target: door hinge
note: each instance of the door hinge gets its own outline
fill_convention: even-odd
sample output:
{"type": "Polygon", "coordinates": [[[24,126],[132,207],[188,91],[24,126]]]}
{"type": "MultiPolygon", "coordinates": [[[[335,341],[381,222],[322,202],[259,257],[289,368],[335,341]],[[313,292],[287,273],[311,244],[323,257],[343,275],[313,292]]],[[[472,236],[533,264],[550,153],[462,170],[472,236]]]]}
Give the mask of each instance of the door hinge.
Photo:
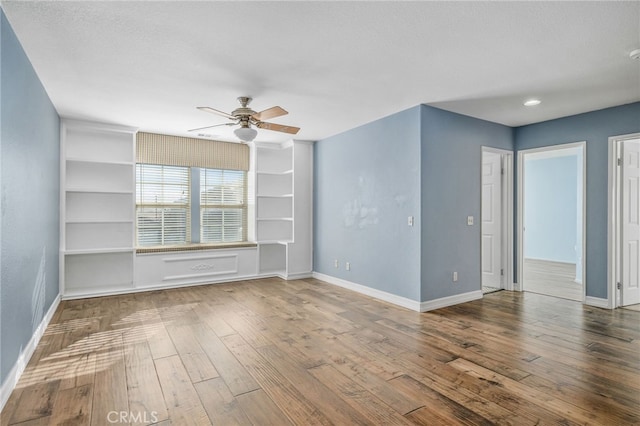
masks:
{"type": "Polygon", "coordinates": [[[622,166],[622,158],[618,158],[617,160],[617,164],[618,166],[622,166]]]}
{"type": "Polygon", "coordinates": [[[617,282],[616,285],[617,289],[620,290],[621,288],[621,282],[617,282]]]}
{"type": "Polygon", "coordinates": [[[501,175],[504,175],[504,168],[501,168],[501,175]]]}
{"type": "Polygon", "coordinates": [[[504,269],[501,269],[500,274],[502,277],[504,274],[504,269]]]}

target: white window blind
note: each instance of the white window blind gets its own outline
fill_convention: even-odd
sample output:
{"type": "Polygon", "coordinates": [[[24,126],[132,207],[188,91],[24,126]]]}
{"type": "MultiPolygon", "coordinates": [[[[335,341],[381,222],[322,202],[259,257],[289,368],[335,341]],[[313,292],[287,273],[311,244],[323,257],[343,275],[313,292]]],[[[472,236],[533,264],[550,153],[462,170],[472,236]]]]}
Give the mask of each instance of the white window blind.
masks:
{"type": "Polygon", "coordinates": [[[200,234],[202,243],[224,243],[245,241],[247,228],[247,207],[246,172],[234,170],[200,169],[200,207],[201,221],[200,234]]]}
{"type": "Polygon", "coordinates": [[[184,244],[190,241],[190,168],[184,167],[149,164],[136,164],[136,212],[137,242],[138,246],[150,246],[184,244]]]}

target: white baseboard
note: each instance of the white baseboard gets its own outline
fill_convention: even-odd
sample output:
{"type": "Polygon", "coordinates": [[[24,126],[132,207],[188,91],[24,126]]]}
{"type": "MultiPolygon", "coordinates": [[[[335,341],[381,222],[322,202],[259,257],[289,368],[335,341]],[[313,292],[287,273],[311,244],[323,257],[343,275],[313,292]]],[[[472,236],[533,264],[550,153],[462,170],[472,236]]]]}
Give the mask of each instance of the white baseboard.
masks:
{"type": "Polygon", "coordinates": [[[558,264],[567,265],[572,265],[574,266],[578,263],[574,262],[570,262],[551,259],[543,258],[529,257],[525,257],[524,260],[529,260],[546,262],[558,264]]]}
{"type": "Polygon", "coordinates": [[[331,276],[316,272],[312,272],[312,277],[325,282],[375,298],[396,305],[415,311],[420,311],[420,302],[386,292],[369,287],[331,276]]]}
{"type": "Polygon", "coordinates": [[[287,280],[296,280],[310,278],[314,275],[310,272],[305,272],[307,273],[300,273],[288,274],[284,276],[280,276],[284,279],[287,280]]]}
{"type": "Polygon", "coordinates": [[[93,289],[88,292],[78,292],[68,291],[62,296],[62,300],[73,300],[78,299],[120,295],[160,290],[166,290],[187,287],[223,284],[240,281],[279,276],[279,274],[271,273],[270,274],[256,275],[236,276],[222,279],[205,281],[194,281],[176,282],[168,284],[167,283],[149,284],[142,285],[138,287],[130,287],[114,289],[105,288],[103,289],[93,289]]]}
{"type": "Polygon", "coordinates": [[[483,297],[481,290],[446,297],[430,301],[420,302],[352,282],[313,271],[312,277],[325,282],[375,298],[396,305],[415,311],[424,312],[457,304],[479,299],[483,297]]]}
{"type": "Polygon", "coordinates": [[[420,303],[420,311],[425,312],[458,304],[480,299],[483,297],[482,291],[480,290],[454,295],[420,303]]]}
{"type": "Polygon", "coordinates": [[[13,367],[0,388],[0,411],[3,409],[6,403],[19,380],[34,352],[39,342],[54,314],[61,300],[61,296],[59,294],[54,300],[41,322],[36,329],[26,346],[22,350],[13,367]]]}
{"type": "Polygon", "coordinates": [[[586,296],[585,299],[584,304],[595,307],[607,309],[613,309],[613,308],[610,304],[608,299],[586,296]]]}
{"type": "Polygon", "coordinates": [[[88,292],[78,292],[68,291],[62,296],[62,300],[70,300],[127,294],[152,291],[173,289],[185,287],[224,284],[238,281],[251,280],[276,277],[286,280],[294,280],[308,278],[312,278],[312,273],[307,273],[287,274],[279,272],[270,272],[261,274],[238,276],[214,280],[202,281],[188,281],[182,282],[151,284],[143,285],[139,287],[131,287],[112,289],[107,288],[101,289],[92,289],[88,292]]]}

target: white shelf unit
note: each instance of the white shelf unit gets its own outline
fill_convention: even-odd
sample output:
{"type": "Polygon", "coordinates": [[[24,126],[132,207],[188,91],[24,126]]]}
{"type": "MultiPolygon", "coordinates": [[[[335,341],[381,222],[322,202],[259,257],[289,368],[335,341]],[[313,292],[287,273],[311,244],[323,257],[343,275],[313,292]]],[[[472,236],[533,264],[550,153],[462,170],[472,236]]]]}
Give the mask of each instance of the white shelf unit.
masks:
{"type": "Polygon", "coordinates": [[[255,188],[256,209],[255,218],[256,240],[259,245],[259,253],[258,271],[259,275],[275,274],[285,278],[305,275],[310,276],[312,268],[311,251],[311,234],[312,166],[313,144],[306,142],[291,141],[281,144],[255,144],[255,188]]]}
{"type": "Polygon", "coordinates": [[[270,146],[270,145],[256,145],[256,237],[258,242],[276,241],[283,242],[293,242],[293,143],[283,145],[270,146]]]}
{"type": "Polygon", "coordinates": [[[133,288],[133,266],[135,221],[134,217],[135,167],[135,129],[126,127],[72,120],[63,120],[61,127],[61,237],[60,284],[63,297],[73,297],[104,294],[133,288]]]}

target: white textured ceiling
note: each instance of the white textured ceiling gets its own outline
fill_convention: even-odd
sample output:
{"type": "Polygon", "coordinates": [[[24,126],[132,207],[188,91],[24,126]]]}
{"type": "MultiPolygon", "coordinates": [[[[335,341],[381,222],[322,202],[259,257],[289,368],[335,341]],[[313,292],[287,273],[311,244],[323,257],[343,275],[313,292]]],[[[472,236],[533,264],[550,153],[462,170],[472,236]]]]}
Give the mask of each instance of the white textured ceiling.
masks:
{"type": "MultiPolygon", "coordinates": [[[[197,111],[195,106],[208,106],[229,112],[238,106],[236,98],[244,94],[255,98],[251,106],[258,111],[278,104],[291,113],[271,121],[301,127],[298,139],[319,140],[421,103],[508,125],[517,126],[640,100],[640,60],[630,60],[629,52],[640,47],[640,1],[627,2],[280,2],[205,1],[195,2],[65,2],[2,1],[4,11],[61,116],[131,125],[147,131],[184,135],[187,129],[225,122],[224,118],[197,111]],[[544,103],[531,109],[521,104],[528,97],[539,97],[544,103]]],[[[274,141],[287,139],[286,135],[260,129],[258,140],[274,141]]],[[[229,126],[209,130],[216,139],[234,140],[229,126]]]]}

